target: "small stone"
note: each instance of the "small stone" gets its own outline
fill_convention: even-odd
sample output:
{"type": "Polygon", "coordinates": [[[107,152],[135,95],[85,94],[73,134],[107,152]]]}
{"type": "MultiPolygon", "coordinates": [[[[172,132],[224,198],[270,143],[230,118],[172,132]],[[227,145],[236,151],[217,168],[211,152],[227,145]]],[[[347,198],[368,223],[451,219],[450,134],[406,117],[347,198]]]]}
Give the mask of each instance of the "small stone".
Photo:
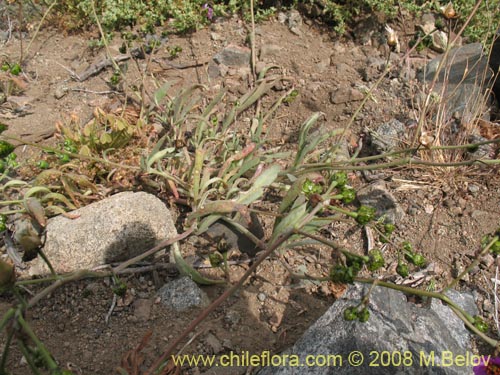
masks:
{"type": "Polygon", "coordinates": [[[424,209],[425,213],[430,214],[432,214],[433,213],[435,208],[434,205],[430,204],[426,204],[425,206],[424,204],[424,209]]]}
{"type": "Polygon", "coordinates": [[[231,310],[227,311],[225,316],[224,317],[224,321],[230,325],[233,326],[237,324],[241,321],[241,317],[240,313],[234,310],[231,310]]]}
{"type": "Polygon", "coordinates": [[[482,305],[482,308],[485,313],[487,313],[492,314],[494,311],[495,310],[493,305],[489,299],[485,299],[482,305]]]}
{"type": "Polygon", "coordinates": [[[484,267],[485,269],[489,269],[494,265],[495,261],[495,259],[492,254],[489,253],[487,254],[481,258],[481,264],[485,266],[484,267]]]}
{"type": "Polygon", "coordinates": [[[212,61],[208,64],[207,72],[210,79],[215,79],[221,76],[220,67],[219,65],[212,61]]]}
{"type": "Polygon", "coordinates": [[[202,307],[208,305],[209,299],[205,292],[201,290],[196,283],[186,276],[172,281],[166,284],[158,291],[158,295],[161,297],[161,301],[164,306],[171,308],[177,311],[183,311],[193,307],[202,307]]]}
{"type": "Polygon", "coordinates": [[[371,134],[372,143],[376,151],[380,153],[388,152],[393,151],[397,147],[399,143],[405,136],[406,132],[405,125],[401,122],[395,119],[394,119],[379,126],[377,130],[371,134]]]}
{"type": "Polygon", "coordinates": [[[467,200],[466,200],[463,198],[459,198],[457,201],[458,206],[463,209],[465,209],[467,205],[467,200]]]}
{"type": "Polygon", "coordinates": [[[487,211],[475,210],[471,212],[471,217],[476,220],[480,220],[486,217],[488,217],[489,213],[487,211]]]}
{"type": "Polygon", "coordinates": [[[215,41],[219,41],[223,39],[220,34],[213,32],[210,33],[211,40],[215,41]]]}
{"type": "Polygon", "coordinates": [[[266,294],[262,293],[259,293],[257,296],[257,297],[259,300],[259,301],[263,302],[265,301],[267,297],[266,294]]]}
{"type": "Polygon", "coordinates": [[[278,22],[279,22],[283,24],[287,21],[288,17],[287,17],[286,13],[282,12],[279,12],[277,16],[278,20],[278,22]]]}
{"type": "Polygon", "coordinates": [[[67,93],[68,92],[68,88],[63,86],[58,86],[60,87],[57,87],[54,93],[54,97],[59,100],[60,99],[64,97],[67,93]]]}
{"type": "Polygon", "coordinates": [[[469,184],[468,186],[468,190],[471,194],[475,194],[479,192],[480,188],[478,185],[473,184],[469,184]]]}
{"type": "Polygon", "coordinates": [[[296,35],[300,36],[302,33],[300,29],[303,23],[302,17],[299,12],[295,10],[291,10],[287,15],[288,17],[288,26],[290,31],[296,35]]]}
{"type": "MultiPolygon", "coordinates": [[[[465,270],[465,266],[463,260],[459,258],[455,258],[453,262],[453,266],[452,271],[453,277],[458,277],[465,270]]],[[[461,281],[468,283],[470,279],[469,273],[466,273],[466,274],[462,276],[461,281]]]]}
{"type": "Polygon", "coordinates": [[[361,92],[353,88],[340,88],[330,93],[330,101],[334,104],[339,104],[363,100],[364,96],[361,92]]]}
{"type": "Polygon", "coordinates": [[[212,23],[211,26],[211,30],[215,32],[222,32],[224,30],[223,26],[219,23],[212,23]]]}
{"type": "Polygon", "coordinates": [[[413,216],[417,215],[419,210],[417,206],[413,205],[411,205],[408,209],[408,211],[407,211],[409,215],[413,216]]]}

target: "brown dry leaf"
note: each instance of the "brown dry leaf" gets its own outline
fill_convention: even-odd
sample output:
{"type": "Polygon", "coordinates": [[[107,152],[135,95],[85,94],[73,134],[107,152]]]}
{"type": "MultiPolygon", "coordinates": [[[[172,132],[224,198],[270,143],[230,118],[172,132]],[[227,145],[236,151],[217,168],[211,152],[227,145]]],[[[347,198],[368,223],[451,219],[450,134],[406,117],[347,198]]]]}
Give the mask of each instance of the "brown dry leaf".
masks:
{"type": "Polygon", "coordinates": [[[121,365],[122,369],[124,369],[128,375],[140,375],[141,373],[140,366],[144,363],[144,358],[141,352],[147,345],[152,335],[153,331],[149,330],[144,336],[139,344],[133,349],[127,352],[122,358],[121,365]]]}
{"type": "Polygon", "coordinates": [[[328,283],[331,292],[335,298],[335,299],[339,299],[344,294],[347,289],[347,285],[343,284],[338,284],[331,282],[328,283]]]}
{"type": "Polygon", "coordinates": [[[25,200],[25,207],[28,213],[37,221],[40,226],[45,227],[47,223],[47,220],[45,215],[45,211],[39,200],[35,198],[31,197],[25,200]]]}
{"type": "Polygon", "coordinates": [[[420,144],[425,147],[430,147],[435,140],[435,136],[429,132],[423,131],[419,139],[420,144]]]}

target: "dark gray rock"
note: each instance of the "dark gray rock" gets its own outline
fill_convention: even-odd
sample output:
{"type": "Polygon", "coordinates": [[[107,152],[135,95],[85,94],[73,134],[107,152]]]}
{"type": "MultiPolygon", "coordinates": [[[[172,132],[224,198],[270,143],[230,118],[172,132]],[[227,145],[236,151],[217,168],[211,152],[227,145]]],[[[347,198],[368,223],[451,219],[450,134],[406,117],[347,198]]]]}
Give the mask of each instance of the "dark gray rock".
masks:
{"type": "Polygon", "coordinates": [[[404,213],[396,199],[389,191],[385,182],[383,181],[378,181],[360,189],[357,194],[357,198],[362,205],[370,206],[376,209],[377,216],[385,216],[387,222],[396,223],[403,217],[404,213]]]}
{"type": "Polygon", "coordinates": [[[379,126],[377,130],[371,133],[371,141],[374,148],[376,152],[382,153],[394,151],[405,137],[406,135],[406,129],[404,124],[397,120],[394,119],[379,126]]]}
{"type": "MultiPolygon", "coordinates": [[[[447,366],[450,362],[447,356],[470,355],[471,337],[464,324],[450,309],[437,300],[432,300],[430,308],[419,307],[413,303],[409,303],[403,293],[380,287],[374,288],[369,301],[370,319],[365,323],[344,320],[343,313],[346,308],[358,304],[370,287],[355,285],[350,288],[343,298],[334,303],[330,308],[314,325],[310,327],[294,346],[285,352],[290,355],[297,355],[302,363],[306,363],[306,356],[313,355],[318,356],[339,355],[336,366],[307,366],[296,368],[286,366],[274,367],[266,367],[259,371],[258,375],[312,374],[316,375],[332,374],[364,375],[369,374],[463,374],[472,372],[472,366],[447,366]],[[382,366],[380,354],[385,351],[397,360],[401,353],[401,360],[411,357],[411,364],[406,362],[407,366],[382,366]],[[355,351],[360,352],[364,359],[360,366],[350,366],[349,355],[355,351]],[[434,354],[434,366],[430,360],[434,354]],[[379,363],[378,368],[372,365],[379,363]]],[[[459,306],[472,315],[478,314],[472,295],[449,290],[448,296],[459,306]]]]}
{"type": "MultiPolygon", "coordinates": [[[[454,48],[450,51],[442,69],[439,71],[438,82],[446,81],[453,84],[459,84],[464,82],[469,83],[480,83],[478,79],[482,80],[487,66],[487,61],[486,56],[480,43],[473,43],[460,47],[454,48]]],[[[423,71],[419,72],[418,77],[420,81],[429,81],[433,79],[437,72],[440,64],[445,55],[440,55],[429,62],[423,71]]],[[[492,76],[488,76],[487,79],[492,76]]]]}
{"type": "Polygon", "coordinates": [[[231,67],[235,67],[246,66],[250,64],[250,60],[251,52],[249,48],[230,44],[226,47],[220,52],[214,56],[213,60],[218,64],[222,64],[231,67]]]}
{"type": "MultiPolygon", "coordinates": [[[[203,234],[213,241],[225,240],[229,250],[232,249],[238,249],[240,252],[245,253],[252,257],[260,250],[246,235],[240,232],[232,226],[224,221],[220,220],[209,227],[208,230],[203,234]]],[[[250,223],[238,213],[233,220],[247,229],[256,237],[259,239],[264,239],[264,230],[257,215],[253,212],[250,213],[250,223]]]]}
{"type": "Polygon", "coordinates": [[[493,90],[497,101],[500,103],[500,77],[499,79],[500,71],[500,27],[496,34],[496,39],[493,44],[490,54],[489,61],[489,65],[493,72],[493,76],[495,77],[495,81],[493,86],[493,90]]]}
{"type": "Polygon", "coordinates": [[[480,43],[474,43],[460,47],[452,48],[443,64],[442,61],[445,55],[441,55],[430,61],[424,69],[417,74],[417,78],[422,82],[431,83],[436,77],[436,83],[434,87],[434,92],[439,95],[440,100],[446,111],[446,119],[450,118],[457,113],[463,118],[467,119],[474,118],[484,101],[483,97],[486,91],[484,87],[491,87],[492,83],[492,75],[488,65],[488,57],[480,43]],[[441,68],[438,67],[442,64],[441,68]]]}
{"type": "MultiPolygon", "coordinates": [[[[177,233],[170,212],[161,200],[153,195],[142,192],[123,192],[71,212],[77,218],[71,219],[61,216],[49,219],[46,229],[46,240],[43,250],[57,273],[63,273],[83,269],[89,269],[104,264],[127,260],[144,252],[165,239],[175,237],[177,233]]],[[[29,276],[48,274],[49,270],[44,262],[39,257],[29,263],[29,276]]]]}
{"type": "Polygon", "coordinates": [[[205,292],[201,290],[199,286],[189,277],[186,276],[172,281],[164,285],[157,293],[163,305],[176,311],[183,311],[193,307],[203,307],[209,305],[209,299],[205,292]]]}

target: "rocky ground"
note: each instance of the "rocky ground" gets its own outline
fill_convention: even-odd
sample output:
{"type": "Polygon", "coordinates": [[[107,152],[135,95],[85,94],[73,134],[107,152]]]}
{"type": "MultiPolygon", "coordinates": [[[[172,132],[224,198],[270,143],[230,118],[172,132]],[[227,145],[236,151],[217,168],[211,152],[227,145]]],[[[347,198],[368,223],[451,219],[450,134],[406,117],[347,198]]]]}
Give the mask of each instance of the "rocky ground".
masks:
{"type": "MultiPolygon", "coordinates": [[[[284,14],[256,26],[257,70],[273,65],[289,80],[275,88],[275,95],[292,86],[298,90],[298,99],[280,108],[265,130],[270,143],[287,151],[296,143],[300,125],[314,112],[324,112],[321,128],[327,130],[346,126],[369,90],[382,75],[387,59],[396,67],[381,81],[356,117],[347,137],[347,147],[352,154],[360,146],[363,154],[378,152],[370,147],[371,132],[379,131],[382,124],[398,120],[401,125],[395,133],[401,145],[409,144],[419,116],[418,97],[424,90],[416,78],[418,70],[439,53],[428,49],[405,56],[409,40],[418,23],[401,20],[391,26],[400,34],[400,51],[390,51],[381,38],[385,25],[376,19],[365,19],[345,38],[334,37],[324,26],[295,14],[284,14]]],[[[135,347],[150,329],[153,333],[145,352],[146,363],[151,363],[165,348],[200,312],[200,307],[179,312],[162,304],[157,292],[168,281],[178,277],[174,268],[125,276],[129,294],[117,302],[112,314],[107,316],[114,297],[108,280],[87,280],[62,287],[30,311],[28,316],[33,328],[59,362],[83,374],[112,374],[125,353],[135,347]]],[[[442,168],[406,166],[367,173],[356,172],[350,175],[352,186],[372,190],[374,182],[396,212],[397,230],[395,241],[408,240],[434,265],[425,277],[438,289],[446,284],[473,259],[479,248],[481,237],[498,229],[500,186],[495,167],[470,167],[442,168]]],[[[0,107],[0,121],[9,124],[8,133],[32,142],[54,144],[55,124],[74,115],[83,122],[88,121],[97,107],[112,111],[125,96],[110,84],[112,70],[107,68],[86,79],[81,79],[91,66],[107,58],[104,49],[89,48],[89,40],[98,36],[97,32],[68,35],[45,27],[31,45],[17,90],[0,107]]],[[[287,271],[276,258],[266,260],[240,292],[229,299],[202,323],[183,350],[187,353],[218,354],[229,351],[278,352],[290,346],[328,309],[344,290],[332,284],[291,280],[287,271]]],[[[155,84],[174,81],[172,91],[198,83],[207,85],[206,96],[211,97],[223,87],[228,88],[230,100],[246,93],[252,81],[247,63],[250,51],[247,44],[248,26],[237,18],[220,19],[212,25],[188,36],[169,36],[154,55],[128,62],[127,78],[129,87],[145,84],[144,92],[151,93],[155,84]],[[183,49],[173,60],[170,52],[176,47],[183,49]],[[143,80],[143,71],[150,72],[152,79],[143,80]]],[[[497,268],[496,259],[488,255],[457,288],[474,292],[479,309],[488,320],[494,321],[494,299],[491,280],[497,268]]],[[[284,258],[289,265],[318,273],[327,271],[330,254],[306,251],[284,251],[284,258]]],[[[366,252],[366,234],[355,226],[343,224],[331,229],[331,236],[353,251],[366,252]]],[[[3,34],[2,57],[15,58],[22,50],[17,35],[3,34]]],[[[235,374],[253,370],[202,367],[185,369],[186,373],[235,374]]],[[[21,146],[17,151],[20,161],[32,164],[37,157],[36,149],[21,146]]],[[[12,374],[25,374],[28,369],[17,352],[9,364],[12,374]]],[[[211,301],[220,295],[224,287],[201,287],[211,301]]],[[[110,40],[110,55],[120,55],[121,38],[110,40]]],[[[242,264],[232,267],[231,279],[236,280],[249,266],[242,264]]],[[[181,244],[186,255],[198,244],[194,239],[181,244]]],[[[498,133],[494,123],[485,120],[492,139],[498,133]]],[[[244,116],[236,121],[242,130],[249,126],[249,118],[244,116]]],[[[10,297],[1,297],[0,310],[5,311],[11,302],[10,297]]],[[[396,261],[394,257],[386,269],[394,274],[396,261]]],[[[268,236],[272,223],[264,220],[264,230],[268,236]]],[[[389,136],[381,147],[395,147],[389,136]]],[[[465,160],[462,154],[456,154],[451,161],[465,160]]],[[[433,156],[423,155],[424,160],[433,161],[433,156]]],[[[463,141],[472,134],[460,134],[463,141]]],[[[490,334],[497,337],[496,328],[490,334]]]]}

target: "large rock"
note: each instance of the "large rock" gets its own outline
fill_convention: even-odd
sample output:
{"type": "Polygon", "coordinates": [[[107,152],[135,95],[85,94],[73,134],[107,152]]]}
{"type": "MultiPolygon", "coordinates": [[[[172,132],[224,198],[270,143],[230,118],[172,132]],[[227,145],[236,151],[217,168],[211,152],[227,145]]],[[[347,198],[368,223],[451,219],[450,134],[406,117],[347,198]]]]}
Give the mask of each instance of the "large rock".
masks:
{"type": "Polygon", "coordinates": [[[218,64],[222,64],[231,67],[235,67],[248,66],[250,63],[251,52],[249,48],[230,44],[212,58],[218,64]]]}
{"type": "MultiPolygon", "coordinates": [[[[126,260],[142,253],[165,239],[175,237],[177,233],[170,212],[160,199],[153,195],[142,192],[123,192],[74,211],[70,214],[80,216],[74,219],[58,216],[49,220],[46,229],[46,241],[43,250],[57,273],[62,273],[91,268],[104,264],[126,260]]],[[[35,261],[30,262],[29,275],[40,275],[49,273],[47,266],[39,256],[35,261]]]]}
{"type": "Polygon", "coordinates": [[[467,121],[475,117],[483,102],[483,97],[486,91],[485,87],[491,87],[492,83],[492,74],[488,64],[488,53],[484,51],[480,43],[474,43],[450,50],[446,59],[443,64],[444,54],[437,57],[429,62],[423,71],[419,72],[417,78],[422,82],[431,83],[436,76],[436,84],[433,91],[438,94],[442,105],[446,112],[446,120],[457,114],[457,113],[467,121]]]}
{"type": "Polygon", "coordinates": [[[500,72],[499,67],[500,69],[500,30],[499,28],[496,34],[496,39],[493,44],[490,54],[489,60],[489,64],[492,70],[493,70],[493,74],[496,79],[493,88],[496,98],[500,105],[500,77],[499,79],[500,72]]]}
{"type": "MultiPolygon", "coordinates": [[[[320,362],[333,355],[338,355],[336,365],[311,366],[295,367],[282,366],[276,367],[266,367],[259,371],[259,375],[286,375],[294,373],[307,374],[347,374],[351,375],[380,374],[459,374],[472,373],[472,365],[450,365],[450,358],[470,357],[471,337],[463,322],[447,307],[438,300],[433,299],[429,308],[420,307],[408,301],[403,293],[381,287],[375,287],[369,298],[370,319],[365,323],[344,320],[343,313],[346,308],[358,304],[370,287],[357,285],[350,288],[343,298],[334,303],[330,308],[314,325],[309,328],[299,340],[286,354],[299,356],[301,364],[306,364],[306,357],[311,356],[320,362]],[[352,362],[358,360],[359,366],[352,366],[349,362],[350,357],[352,362]],[[401,362],[400,366],[391,366],[399,361],[400,357],[401,362]]],[[[476,315],[477,311],[472,295],[449,290],[448,296],[469,314],[476,315]]]]}

